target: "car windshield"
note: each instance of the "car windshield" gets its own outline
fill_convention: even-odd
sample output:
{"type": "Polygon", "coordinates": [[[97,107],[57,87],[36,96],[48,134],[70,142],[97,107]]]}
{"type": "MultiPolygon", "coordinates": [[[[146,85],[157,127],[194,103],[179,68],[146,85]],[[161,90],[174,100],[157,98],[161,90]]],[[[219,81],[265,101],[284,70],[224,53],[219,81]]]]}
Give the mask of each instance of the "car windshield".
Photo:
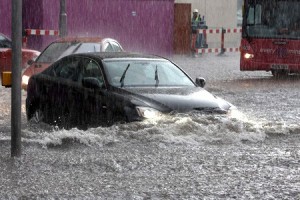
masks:
{"type": "Polygon", "coordinates": [[[67,50],[62,53],[59,58],[59,59],[65,56],[76,53],[80,53],[93,52],[100,52],[100,43],[79,43],[81,44],[70,46],[69,46],[67,50]]]}
{"type": "Polygon", "coordinates": [[[66,50],[72,48],[70,49],[74,49],[80,44],[78,43],[65,42],[63,43],[53,43],[46,48],[37,59],[36,62],[40,62],[51,63],[56,61],[66,50]]]}
{"type": "Polygon", "coordinates": [[[246,18],[245,19],[245,32],[248,36],[252,37],[267,38],[281,38],[300,39],[300,15],[299,8],[300,10],[300,5],[298,1],[290,0],[275,0],[270,3],[269,1],[259,0],[251,1],[245,9],[246,18]]]}
{"type": "Polygon", "coordinates": [[[110,60],[104,60],[104,66],[107,76],[108,80],[111,85],[118,87],[149,87],[156,86],[154,87],[175,86],[195,86],[192,80],[180,69],[175,65],[167,60],[149,59],[137,59],[127,60],[129,59],[117,60],[112,59],[110,60]]]}
{"type": "Polygon", "coordinates": [[[36,62],[41,62],[52,63],[59,59],[63,57],[74,53],[93,52],[100,52],[100,43],[84,43],[64,42],[60,42],[58,43],[53,43],[47,47],[38,58],[36,62]]]}

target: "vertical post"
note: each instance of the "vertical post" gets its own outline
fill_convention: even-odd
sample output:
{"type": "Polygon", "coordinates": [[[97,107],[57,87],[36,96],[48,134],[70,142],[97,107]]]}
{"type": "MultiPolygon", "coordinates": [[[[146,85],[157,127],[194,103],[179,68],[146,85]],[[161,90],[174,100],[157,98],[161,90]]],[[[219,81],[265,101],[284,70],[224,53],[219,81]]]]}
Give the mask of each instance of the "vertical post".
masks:
{"type": "Polygon", "coordinates": [[[67,19],[66,8],[66,4],[65,0],[60,0],[60,10],[59,25],[60,37],[64,37],[67,36],[67,19]]]}
{"type": "Polygon", "coordinates": [[[202,48],[208,48],[207,39],[207,28],[206,23],[203,30],[202,47],[203,46],[202,48]]]}
{"type": "Polygon", "coordinates": [[[12,0],[12,88],[11,95],[12,93],[11,100],[11,157],[19,157],[21,154],[21,65],[22,49],[21,51],[22,43],[22,1],[18,0],[12,0]]]}
{"type": "Polygon", "coordinates": [[[224,45],[225,41],[224,43],[226,30],[223,28],[222,27],[221,40],[221,50],[220,54],[224,54],[225,53],[225,49],[224,45]]]}
{"type": "Polygon", "coordinates": [[[27,47],[27,40],[28,42],[27,36],[23,36],[22,41],[22,47],[25,48],[27,47]]]}

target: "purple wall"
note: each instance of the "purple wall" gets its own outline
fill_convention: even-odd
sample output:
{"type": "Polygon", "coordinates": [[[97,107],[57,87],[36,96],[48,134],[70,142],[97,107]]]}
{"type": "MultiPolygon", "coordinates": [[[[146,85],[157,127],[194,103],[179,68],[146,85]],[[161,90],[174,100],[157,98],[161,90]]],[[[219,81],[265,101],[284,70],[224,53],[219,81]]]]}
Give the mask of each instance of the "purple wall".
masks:
{"type": "Polygon", "coordinates": [[[11,38],[11,3],[12,5],[11,0],[0,0],[0,24],[1,24],[0,28],[0,32],[6,35],[11,38]]]}
{"type": "MultiPolygon", "coordinates": [[[[94,36],[111,37],[117,39],[127,51],[131,51],[167,55],[172,53],[173,45],[174,2],[174,0],[85,0],[66,0],[68,36],[94,36]]],[[[23,0],[23,27],[35,29],[54,29],[58,30],[59,12],[60,0],[23,0]]],[[[30,36],[28,42],[29,47],[41,50],[50,42],[57,38],[52,36],[30,36]]]]}
{"type": "MultiPolygon", "coordinates": [[[[38,29],[59,30],[59,10],[60,0],[23,0],[23,29],[38,29]]],[[[36,49],[42,51],[48,44],[54,40],[59,38],[55,36],[29,36],[27,46],[30,48],[36,49]]]]}

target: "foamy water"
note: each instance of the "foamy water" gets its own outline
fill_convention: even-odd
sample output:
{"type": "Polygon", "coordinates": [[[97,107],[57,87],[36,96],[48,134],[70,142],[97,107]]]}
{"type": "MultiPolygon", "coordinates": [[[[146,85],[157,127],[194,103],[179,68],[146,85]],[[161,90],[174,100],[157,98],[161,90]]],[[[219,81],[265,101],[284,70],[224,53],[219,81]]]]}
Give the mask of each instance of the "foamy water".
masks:
{"type": "Polygon", "coordinates": [[[240,119],[217,115],[203,115],[194,113],[192,114],[183,114],[165,118],[157,121],[152,121],[136,122],[125,124],[119,124],[107,127],[90,128],[86,131],[75,128],[70,130],[58,129],[57,127],[43,124],[28,123],[26,128],[22,130],[22,141],[26,143],[35,143],[40,145],[45,148],[49,146],[63,145],[64,141],[74,141],[89,146],[101,146],[112,143],[138,141],[143,142],[165,143],[174,144],[186,144],[198,146],[209,144],[235,144],[245,142],[263,142],[270,137],[274,137],[285,136],[293,134],[300,134],[300,126],[295,124],[273,123],[265,121],[257,121],[249,119],[244,115],[240,119]]]}

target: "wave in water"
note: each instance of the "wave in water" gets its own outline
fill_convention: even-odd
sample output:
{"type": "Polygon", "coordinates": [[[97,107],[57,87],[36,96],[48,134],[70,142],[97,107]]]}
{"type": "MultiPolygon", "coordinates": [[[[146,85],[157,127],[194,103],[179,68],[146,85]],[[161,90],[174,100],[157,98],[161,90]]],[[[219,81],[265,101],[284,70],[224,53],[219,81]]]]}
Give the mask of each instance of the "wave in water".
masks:
{"type": "MultiPolygon", "coordinates": [[[[257,121],[248,119],[244,116],[237,118],[233,117],[231,118],[215,115],[207,115],[193,114],[185,115],[181,114],[161,119],[157,121],[150,121],[136,122],[124,124],[117,124],[110,127],[103,127],[91,128],[85,131],[74,128],[70,130],[59,129],[42,123],[40,124],[28,123],[28,126],[22,130],[22,141],[26,143],[31,143],[38,144],[46,148],[50,146],[59,146],[71,141],[77,143],[89,146],[96,145],[101,146],[121,142],[153,142],[169,144],[189,144],[193,145],[214,144],[226,144],[248,142],[264,142],[268,137],[279,136],[283,136],[300,133],[300,125],[288,125],[281,122],[273,123],[261,120],[257,121]]],[[[9,139],[6,135],[2,140],[9,139]]]]}

